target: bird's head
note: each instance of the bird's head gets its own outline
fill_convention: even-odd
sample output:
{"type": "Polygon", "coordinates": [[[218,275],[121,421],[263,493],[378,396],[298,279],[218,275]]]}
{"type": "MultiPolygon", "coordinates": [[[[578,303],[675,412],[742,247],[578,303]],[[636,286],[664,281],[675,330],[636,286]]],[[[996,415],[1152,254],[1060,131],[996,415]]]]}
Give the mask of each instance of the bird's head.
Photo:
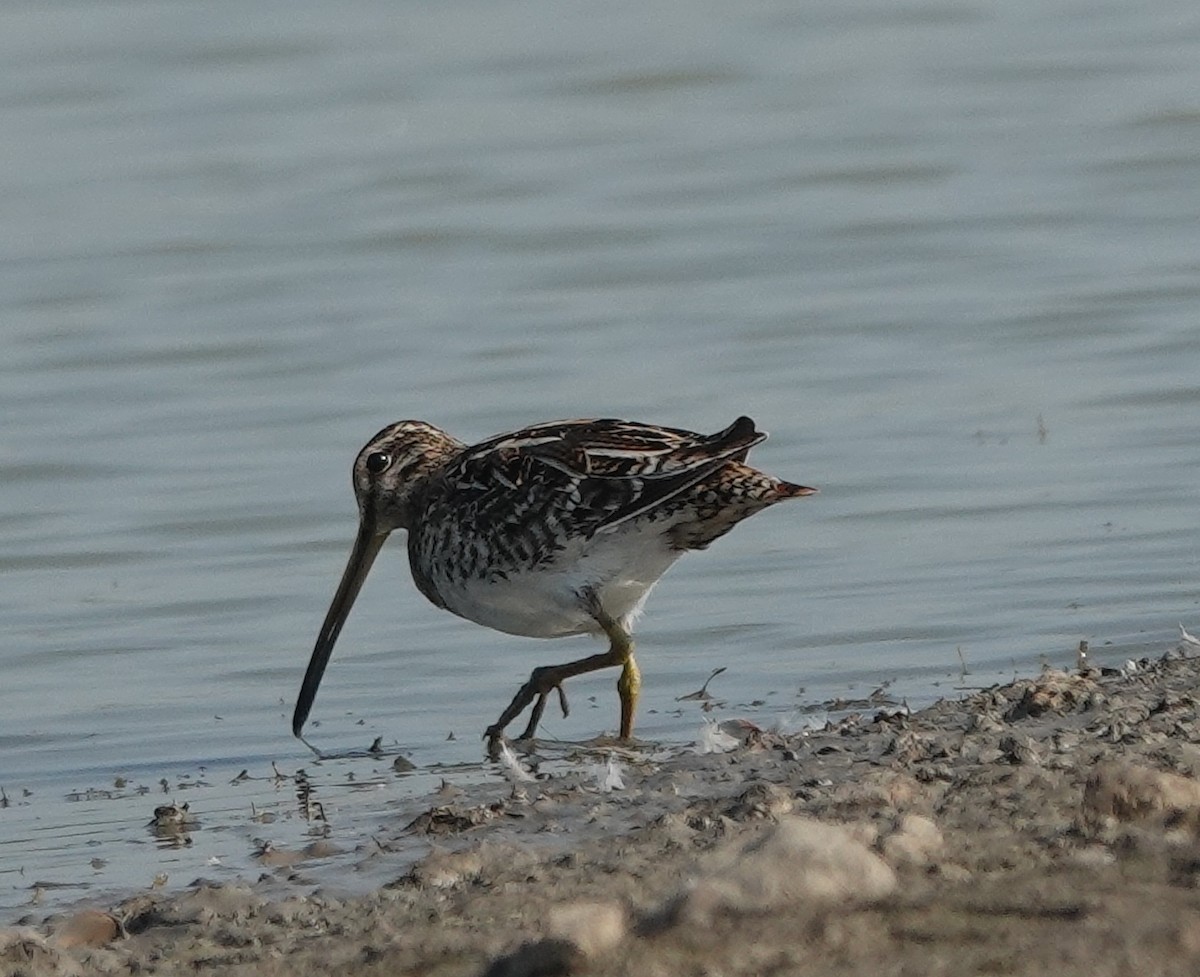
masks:
{"type": "Polygon", "coordinates": [[[389,425],[374,436],[360,451],[354,463],[352,477],[361,521],[370,534],[385,536],[396,529],[409,529],[411,518],[411,501],[414,489],[429,475],[465,446],[437,427],[421,421],[405,420],[389,425]]]}
{"type": "Polygon", "coordinates": [[[359,528],[343,575],[318,636],[302,686],[293,717],[293,731],[298,737],[308,715],[337,638],[365,579],[381,547],[392,531],[411,527],[413,493],[429,476],[463,448],[463,444],[434,426],[418,421],[406,420],[389,425],[373,437],[360,451],[354,463],[352,476],[359,512],[359,528]]]}

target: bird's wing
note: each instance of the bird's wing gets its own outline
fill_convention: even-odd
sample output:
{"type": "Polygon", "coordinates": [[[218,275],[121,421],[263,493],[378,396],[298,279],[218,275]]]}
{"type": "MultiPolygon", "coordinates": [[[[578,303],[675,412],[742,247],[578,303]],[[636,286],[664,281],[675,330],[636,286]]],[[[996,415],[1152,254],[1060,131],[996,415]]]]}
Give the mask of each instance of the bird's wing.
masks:
{"type": "Polygon", "coordinates": [[[616,526],[668,501],[732,460],[742,460],[750,448],[766,438],[748,417],[740,417],[725,430],[708,436],[684,430],[610,419],[558,421],[531,427],[493,438],[463,451],[447,468],[446,476],[461,487],[492,488],[523,494],[536,483],[543,483],[548,494],[569,493],[575,500],[576,519],[586,524],[589,534],[616,526]]]}

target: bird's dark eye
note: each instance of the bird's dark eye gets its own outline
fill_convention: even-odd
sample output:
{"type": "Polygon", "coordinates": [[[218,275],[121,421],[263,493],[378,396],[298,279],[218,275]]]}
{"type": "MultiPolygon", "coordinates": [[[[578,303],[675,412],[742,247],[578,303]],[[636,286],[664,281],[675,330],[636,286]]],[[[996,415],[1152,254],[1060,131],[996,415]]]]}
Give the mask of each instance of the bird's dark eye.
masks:
{"type": "Polygon", "coordinates": [[[371,474],[378,474],[384,471],[389,465],[391,461],[390,455],[384,452],[377,451],[369,454],[366,459],[365,464],[367,471],[371,474]]]}

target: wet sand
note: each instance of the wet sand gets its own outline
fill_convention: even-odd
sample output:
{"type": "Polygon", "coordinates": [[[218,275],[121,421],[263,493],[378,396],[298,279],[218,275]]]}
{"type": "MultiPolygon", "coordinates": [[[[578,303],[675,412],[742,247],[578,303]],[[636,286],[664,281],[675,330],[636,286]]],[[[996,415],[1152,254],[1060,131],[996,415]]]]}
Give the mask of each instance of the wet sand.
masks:
{"type": "MultiPolygon", "coordinates": [[[[321,847],[260,853],[261,879],[251,884],[197,884],[184,893],[152,892],[47,917],[32,912],[0,932],[0,973],[30,975],[143,973],[521,975],[1001,974],[1188,974],[1200,971],[1200,657],[1200,646],[1185,638],[1160,658],[1120,668],[1049,671],[910,714],[902,707],[866,708],[819,731],[786,735],[732,722],[701,739],[714,752],[582,749],[560,756],[548,775],[512,771],[510,781],[439,793],[361,842],[355,857],[387,867],[396,849],[424,838],[430,852],[370,894],[344,897],[313,887],[305,872],[329,853],[321,847]]],[[[525,771],[537,768],[537,754],[520,759],[525,771]]]]}

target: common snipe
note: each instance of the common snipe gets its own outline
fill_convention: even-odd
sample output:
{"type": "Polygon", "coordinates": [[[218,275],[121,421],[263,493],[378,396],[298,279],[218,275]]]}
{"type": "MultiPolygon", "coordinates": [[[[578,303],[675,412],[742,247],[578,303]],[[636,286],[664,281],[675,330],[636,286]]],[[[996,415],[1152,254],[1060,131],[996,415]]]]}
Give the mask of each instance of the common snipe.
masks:
{"type": "Polygon", "coordinates": [[[566,679],[602,668],[620,666],[621,738],[630,738],[642,677],[633,656],[632,627],[653,585],[684,551],[703,549],[742,520],[779,501],[814,494],[815,489],[778,480],[745,464],[749,449],[766,438],[744,415],[715,435],[611,419],[560,421],[528,427],[469,447],[431,424],[406,419],[383,428],[358,454],[352,471],[361,522],[349,561],[317,639],[297,701],[292,728],[299,737],[340,630],[380,548],[393,530],[406,529],[410,568],[418,589],[435,605],[490,628],[517,635],[551,638],[584,633],[605,634],[610,650],[561,665],[536,668],[485,736],[494,754],[508,724],[532,703],[531,718],[521,738],[533,737],[550,691],[557,691],[565,715],[567,707],[561,685],[566,679]]]}

